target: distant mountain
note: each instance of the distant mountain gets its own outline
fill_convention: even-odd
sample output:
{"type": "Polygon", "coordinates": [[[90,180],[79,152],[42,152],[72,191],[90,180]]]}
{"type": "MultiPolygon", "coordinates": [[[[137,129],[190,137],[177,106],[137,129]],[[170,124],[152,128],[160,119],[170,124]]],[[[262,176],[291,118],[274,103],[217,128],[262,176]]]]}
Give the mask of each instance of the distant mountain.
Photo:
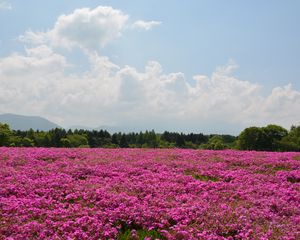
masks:
{"type": "Polygon", "coordinates": [[[111,126],[107,126],[91,127],[79,125],[73,125],[75,126],[71,126],[67,129],[71,129],[73,130],[77,129],[80,130],[78,129],[91,130],[89,131],[95,130],[99,131],[101,130],[105,130],[112,134],[114,133],[121,132],[122,132],[122,129],[121,129],[117,127],[111,126]]]}
{"type": "Polygon", "coordinates": [[[77,129],[78,130],[82,129],[85,130],[94,130],[95,128],[87,126],[79,125],[74,125],[70,126],[64,129],[69,130],[69,129],[73,130],[77,129]]]}
{"type": "Polygon", "coordinates": [[[47,131],[54,128],[61,128],[60,126],[44,118],[37,116],[27,116],[12,114],[0,114],[0,122],[9,124],[10,128],[16,130],[27,130],[31,128],[35,130],[40,130],[47,131]]]}
{"type": "Polygon", "coordinates": [[[123,132],[123,130],[121,128],[112,126],[100,126],[94,129],[97,130],[105,130],[112,134],[114,133],[123,132]]]}

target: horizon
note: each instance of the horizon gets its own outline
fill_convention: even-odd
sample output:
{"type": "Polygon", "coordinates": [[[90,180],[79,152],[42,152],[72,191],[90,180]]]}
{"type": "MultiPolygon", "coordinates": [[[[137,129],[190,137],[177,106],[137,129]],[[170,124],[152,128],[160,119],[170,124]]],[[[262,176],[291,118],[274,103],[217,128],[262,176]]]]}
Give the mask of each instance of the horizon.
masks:
{"type": "MultiPolygon", "coordinates": [[[[274,125],[278,126],[278,125],[272,123],[262,126],[253,126],[255,125],[248,126],[240,132],[236,134],[232,133],[222,132],[209,132],[199,131],[195,132],[191,131],[179,131],[165,130],[165,129],[158,131],[154,129],[147,129],[147,128],[140,130],[128,129],[125,127],[103,125],[101,126],[85,126],[81,125],[61,126],[56,123],[49,120],[41,116],[36,116],[20,115],[12,113],[7,113],[1,114],[0,112],[0,124],[8,124],[11,130],[16,130],[27,131],[31,129],[35,131],[37,130],[46,132],[57,128],[66,130],[66,131],[70,130],[74,131],[75,130],[98,131],[102,131],[101,130],[109,132],[110,134],[119,133],[123,133],[127,134],[134,133],[143,133],[147,132],[155,131],[156,134],[162,134],[166,132],[172,133],[187,134],[202,134],[208,136],[212,136],[217,135],[222,136],[231,135],[229,136],[239,137],[242,132],[247,129],[254,127],[263,128],[274,125]],[[17,119],[12,119],[6,121],[1,121],[1,117],[5,115],[9,115],[13,117],[21,118],[28,124],[25,120],[28,118],[38,118],[49,123],[49,125],[57,125],[51,128],[47,127],[49,130],[41,129],[37,127],[24,128],[24,126],[21,128],[15,128],[12,126],[17,124],[11,122],[17,119]]],[[[288,128],[284,128],[288,131],[292,131],[292,127],[297,125],[292,125],[288,128]]]]}
{"type": "Polygon", "coordinates": [[[254,0],[250,3],[234,1],[192,1],[187,4],[170,1],[132,1],[128,3],[120,1],[53,1],[45,3],[32,0],[21,2],[13,0],[0,0],[0,114],[9,113],[23,115],[43,117],[65,128],[77,125],[88,126],[107,126],[133,129],[137,132],[145,130],[185,132],[220,133],[236,135],[246,127],[276,124],[288,129],[293,125],[299,124],[300,114],[298,109],[300,104],[300,63],[298,57],[300,53],[300,31],[297,27],[300,17],[297,11],[300,6],[298,1],[263,3],[254,0]]]}

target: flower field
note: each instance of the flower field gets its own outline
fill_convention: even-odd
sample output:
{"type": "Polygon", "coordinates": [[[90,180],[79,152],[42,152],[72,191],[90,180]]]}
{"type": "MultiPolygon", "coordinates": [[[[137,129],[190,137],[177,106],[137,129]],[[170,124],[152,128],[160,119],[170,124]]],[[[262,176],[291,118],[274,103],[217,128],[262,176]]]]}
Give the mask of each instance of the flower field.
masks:
{"type": "Polygon", "coordinates": [[[235,151],[213,151],[170,149],[159,150],[151,149],[56,149],[34,148],[0,148],[0,239],[20,240],[29,239],[236,239],[300,239],[300,153],[282,153],[235,151]]]}

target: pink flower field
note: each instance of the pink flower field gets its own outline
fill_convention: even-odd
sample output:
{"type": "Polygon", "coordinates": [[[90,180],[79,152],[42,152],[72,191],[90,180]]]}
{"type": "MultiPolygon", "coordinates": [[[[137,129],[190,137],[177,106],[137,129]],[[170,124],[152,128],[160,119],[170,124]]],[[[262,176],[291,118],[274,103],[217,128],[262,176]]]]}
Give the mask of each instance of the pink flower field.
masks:
{"type": "Polygon", "coordinates": [[[161,150],[149,149],[55,149],[33,148],[0,148],[0,239],[20,240],[29,239],[296,239],[300,239],[300,153],[251,152],[243,151],[215,151],[168,149],[161,150]]]}

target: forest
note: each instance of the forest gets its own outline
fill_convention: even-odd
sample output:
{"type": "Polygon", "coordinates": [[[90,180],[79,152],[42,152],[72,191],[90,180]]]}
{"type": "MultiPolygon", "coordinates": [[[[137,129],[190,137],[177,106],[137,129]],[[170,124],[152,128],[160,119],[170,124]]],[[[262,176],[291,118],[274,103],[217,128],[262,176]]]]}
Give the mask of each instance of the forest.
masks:
{"type": "Polygon", "coordinates": [[[126,133],[119,132],[111,134],[105,130],[83,130],[85,129],[66,130],[62,128],[56,128],[49,131],[42,131],[30,129],[26,131],[12,130],[9,125],[0,123],[0,146],[15,147],[45,147],[68,148],[161,148],[180,148],[203,149],[219,150],[226,149],[246,150],[269,151],[300,151],[300,126],[293,126],[288,130],[280,126],[272,124],[262,127],[250,127],[246,128],[237,136],[217,134],[187,133],[170,132],[166,131],[162,133],[157,133],[153,130],[149,131],[134,133],[136,132],[126,133]]]}

